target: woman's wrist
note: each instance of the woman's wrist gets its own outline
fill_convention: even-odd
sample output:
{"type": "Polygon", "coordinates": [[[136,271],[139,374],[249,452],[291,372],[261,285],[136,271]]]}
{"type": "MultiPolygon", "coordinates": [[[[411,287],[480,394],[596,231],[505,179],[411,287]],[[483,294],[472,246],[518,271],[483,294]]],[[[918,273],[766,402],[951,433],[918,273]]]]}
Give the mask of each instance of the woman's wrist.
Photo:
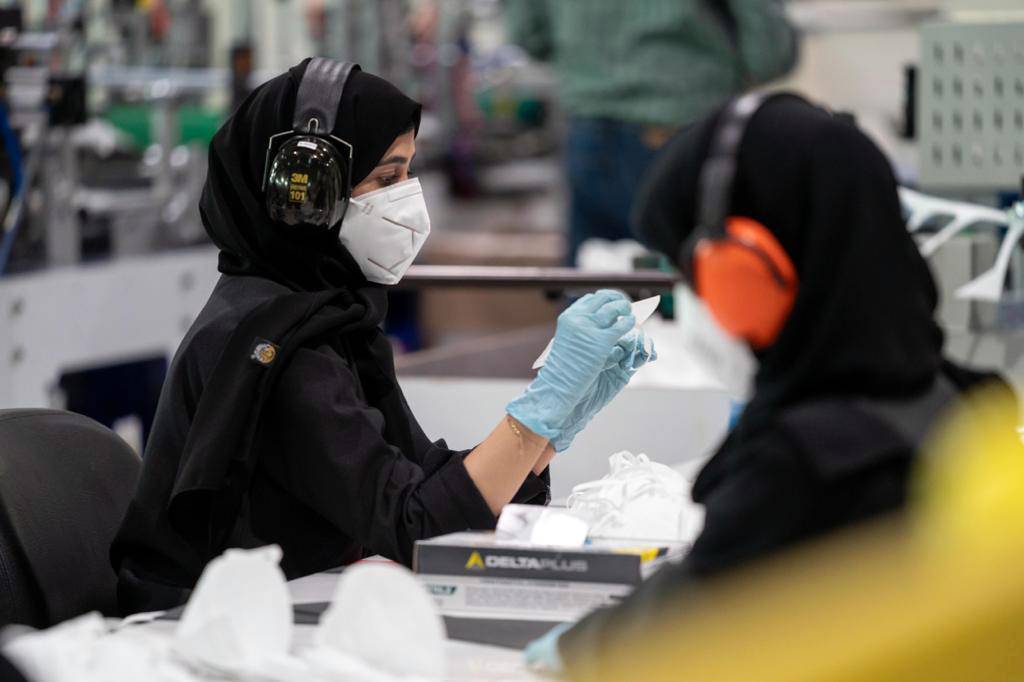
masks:
{"type": "Polygon", "coordinates": [[[510,414],[505,414],[505,423],[512,432],[519,440],[524,449],[542,449],[548,445],[548,439],[534,432],[527,426],[510,414]]]}
{"type": "Polygon", "coordinates": [[[519,449],[520,455],[532,456],[534,453],[538,456],[531,471],[536,475],[540,475],[550,462],[554,455],[554,449],[549,440],[535,433],[523,424],[510,415],[506,414],[505,423],[519,441],[519,449]]]}
{"type": "Polygon", "coordinates": [[[560,422],[565,418],[561,415],[561,410],[556,399],[552,398],[552,390],[540,380],[539,375],[521,395],[509,402],[506,408],[506,414],[510,416],[523,428],[529,429],[536,436],[550,440],[558,435],[560,422]]]}

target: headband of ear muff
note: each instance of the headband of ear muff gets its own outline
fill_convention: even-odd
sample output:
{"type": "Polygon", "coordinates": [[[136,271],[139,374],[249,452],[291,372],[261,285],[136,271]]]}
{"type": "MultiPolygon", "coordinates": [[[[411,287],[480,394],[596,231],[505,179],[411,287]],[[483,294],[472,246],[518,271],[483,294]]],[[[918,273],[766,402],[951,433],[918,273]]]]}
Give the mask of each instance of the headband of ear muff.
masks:
{"type": "Polygon", "coordinates": [[[339,62],[326,58],[316,57],[309,62],[298,89],[292,127],[294,131],[304,131],[308,132],[312,129],[323,134],[330,134],[334,129],[342,95],[352,70],[360,70],[359,66],[351,62],[339,62]]]}
{"type": "Polygon", "coordinates": [[[773,233],[765,226],[752,218],[730,214],[739,148],[750,120],[771,95],[752,93],[733,100],[725,109],[713,134],[709,155],[702,166],[698,181],[697,227],[681,249],[678,260],[681,269],[720,325],[733,336],[745,340],[755,349],[763,349],[774,343],[782,329],[796,299],[797,277],[793,263],[773,233]]]}
{"type": "Polygon", "coordinates": [[[333,134],[342,95],[351,73],[361,68],[356,64],[317,57],[310,60],[298,88],[291,130],[273,135],[268,142],[263,185],[268,213],[274,221],[291,227],[322,231],[329,230],[341,223],[351,198],[352,145],[333,134]]]}

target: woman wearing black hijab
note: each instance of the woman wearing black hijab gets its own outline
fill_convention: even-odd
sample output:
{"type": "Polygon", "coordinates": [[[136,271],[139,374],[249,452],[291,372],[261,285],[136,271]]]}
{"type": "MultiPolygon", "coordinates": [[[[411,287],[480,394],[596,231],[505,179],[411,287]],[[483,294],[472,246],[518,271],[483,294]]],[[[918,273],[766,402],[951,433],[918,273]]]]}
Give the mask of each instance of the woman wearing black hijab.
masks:
{"type": "MultiPolygon", "coordinates": [[[[491,435],[469,453],[450,451],[442,441],[430,442],[410,412],[396,380],[390,344],[379,328],[386,311],[386,285],[398,280],[430,230],[418,180],[408,178],[421,107],[390,84],[355,67],[345,80],[340,64],[318,58],[301,64],[254,90],[216,134],[210,146],[208,178],[200,202],[203,224],[220,251],[221,280],[178,350],[162,392],[137,491],[113,547],[112,560],[119,575],[119,602],[124,612],[163,609],[184,603],[206,563],[225,549],[277,543],[283,550],[282,569],[290,579],[352,562],[371,553],[410,563],[416,539],[462,530],[492,528],[502,506],[509,502],[546,503],[549,494],[546,464],[646,359],[638,339],[622,337],[634,324],[627,299],[612,291],[584,296],[560,316],[551,356],[524,394],[512,402],[491,435]],[[306,173],[286,173],[282,183],[264,182],[270,139],[304,118],[307,97],[335,122],[324,126],[340,144],[351,144],[352,200],[343,218],[323,229],[287,222],[272,195],[283,187],[297,202],[307,199],[306,173]],[[322,90],[340,89],[328,107],[322,90]]],[[[294,138],[280,149],[321,149],[322,138],[294,138]]]]}
{"type": "MultiPolygon", "coordinates": [[[[677,608],[686,589],[701,579],[833,529],[897,509],[905,502],[909,472],[922,441],[939,416],[975,384],[992,377],[957,367],[942,357],[943,335],[934,318],[938,295],[929,270],[904,225],[894,174],[882,152],[853,125],[795,95],[770,96],[749,118],[735,155],[735,175],[724,208],[728,216],[753,219],[767,228],[795,271],[795,295],[777,330],[766,338],[746,337],[759,362],[752,398],[735,428],[697,477],[692,495],[706,510],[705,526],[683,564],[660,571],[618,607],[595,612],[567,631],[537,640],[526,655],[556,668],[563,663],[575,674],[598,672],[609,641],[639,633],[666,606],[677,608]]],[[[702,286],[693,255],[702,246],[689,239],[705,215],[702,170],[720,150],[724,111],[733,115],[744,104],[734,103],[678,134],[649,173],[636,207],[635,228],[646,244],[680,262],[698,281],[697,292],[721,324],[716,305],[729,295],[727,279],[717,282],[718,292],[702,286]]]]}

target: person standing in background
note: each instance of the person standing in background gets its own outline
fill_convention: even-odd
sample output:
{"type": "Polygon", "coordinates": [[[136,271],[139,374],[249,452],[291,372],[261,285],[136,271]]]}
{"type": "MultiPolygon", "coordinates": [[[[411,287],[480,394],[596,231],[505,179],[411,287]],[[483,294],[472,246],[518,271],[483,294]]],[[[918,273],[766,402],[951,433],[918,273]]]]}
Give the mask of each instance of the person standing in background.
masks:
{"type": "Polygon", "coordinates": [[[779,0],[504,0],[509,39],[535,59],[552,62],[560,83],[560,100],[569,117],[565,161],[570,195],[567,263],[575,265],[580,245],[589,238],[616,240],[632,238],[628,219],[639,179],[661,147],[680,126],[697,119],[733,95],[786,74],[796,63],[797,39],[779,0]]]}

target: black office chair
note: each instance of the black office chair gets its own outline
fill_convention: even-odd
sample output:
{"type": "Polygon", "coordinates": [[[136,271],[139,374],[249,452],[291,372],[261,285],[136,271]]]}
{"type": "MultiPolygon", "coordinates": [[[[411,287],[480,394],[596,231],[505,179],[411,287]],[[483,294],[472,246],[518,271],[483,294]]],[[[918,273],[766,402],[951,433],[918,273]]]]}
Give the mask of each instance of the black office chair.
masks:
{"type": "Polygon", "coordinates": [[[142,463],[137,454],[113,432],[85,416],[62,411],[41,409],[0,410],[0,623],[20,623],[43,628],[95,609],[111,615],[116,614],[116,578],[109,560],[109,548],[133,493],[142,463]]]}

